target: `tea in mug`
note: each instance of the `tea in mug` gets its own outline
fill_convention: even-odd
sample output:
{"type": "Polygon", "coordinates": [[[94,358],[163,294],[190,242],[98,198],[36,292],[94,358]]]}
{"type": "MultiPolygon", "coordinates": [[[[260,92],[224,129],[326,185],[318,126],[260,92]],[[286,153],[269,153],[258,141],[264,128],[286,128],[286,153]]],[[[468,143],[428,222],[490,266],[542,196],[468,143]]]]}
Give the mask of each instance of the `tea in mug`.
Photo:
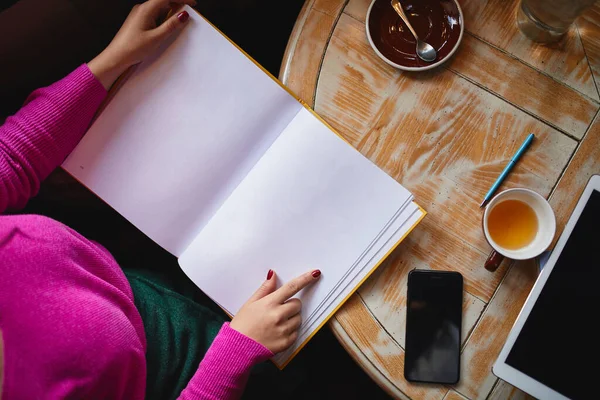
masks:
{"type": "Polygon", "coordinates": [[[532,207],[522,201],[516,200],[507,200],[497,204],[489,213],[488,222],[488,229],[491,239],[500,246],[508,250],[518,250],[528,245],[535,239],[538,229],[538,219],[536,214],[532,207]]]}

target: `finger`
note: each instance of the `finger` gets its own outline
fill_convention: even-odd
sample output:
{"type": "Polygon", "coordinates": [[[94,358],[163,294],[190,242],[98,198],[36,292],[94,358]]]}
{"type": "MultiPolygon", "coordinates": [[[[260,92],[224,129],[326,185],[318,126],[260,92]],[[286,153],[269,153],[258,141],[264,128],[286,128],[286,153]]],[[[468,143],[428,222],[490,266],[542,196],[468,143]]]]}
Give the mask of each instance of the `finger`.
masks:
{"type": "Polygon", "coordinates": [[[302,309],[302,303],[299,299],[295,298],[293,298],[288,300],[280,307],[282,307],[283,313],[288,318],[300,313],[302,309]]]}
{"type": "Polygon", "coordinates": [[[275,291],[276,287],[276,276],[273,270],[270,269],[267,274],[267,278],[258,289],[250,298],[249,301],[256,301],[270,294],[275,291]]]}
{"type": "Polygon", "coordinates": [[[302,321],[302,319],[301,314],[296,314],[287,321],[285,325],[286,327],[286,331],[290,334],[294,333],[296,331],[300,328],[302,321]]]}
{"type": "Polygon", "coordinates": [[[298,338],[298,334],[297,330],[295,331],[293,331],[286,339],[286,348],[288,348],[292,346],[296,341],[298,338]]]}
{"type": "Polygon", "coordinates": [[[175,33],[183,28],[186,24],[189,18],[189,13],[186,11],[182,11],[175,14],[170,17],[159,26],[152,30],[152,34],[156,36],[156,39],[160,40],[164,40],[175,33]]]}
{"type": "Polygon", "coordinates": [[[318,280],[321,274],[320,270],[312,270],[314,271],[307,272],[295,278],[288,282],[279,289],[273,293],[273,297],[275,301],[279,303],[283,303],[292,297],[304,288],[318,280]]]}
{"type": "Polygon", "coordinates": [[[166,12],[176,5],[186,5],[194,6],[197,4],[195,0],[148,0],[147,2],[142,4],[144,13],[151,19],[156,19],[161,16],[165,16],[166,12]]]}

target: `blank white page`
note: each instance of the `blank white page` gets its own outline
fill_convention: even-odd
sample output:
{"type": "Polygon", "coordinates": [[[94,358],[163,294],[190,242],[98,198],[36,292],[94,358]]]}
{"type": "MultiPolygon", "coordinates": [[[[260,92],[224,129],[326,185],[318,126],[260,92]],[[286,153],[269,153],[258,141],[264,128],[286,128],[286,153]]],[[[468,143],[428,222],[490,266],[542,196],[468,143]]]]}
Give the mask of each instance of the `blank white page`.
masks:
{"type": "Polygon", "coordinates": [[[303,318],[304,323],[308,323],[311,318],[324,306],[332,301],[335,302],[337,289],[347,278],[355,276],[364,266],[372,258],[372,254],[378,251],[381,247],[398,228],[398,226],[402,225],[406,218],[406,214],[404,214],[404,209],[413,203],[409,200],[402,208],[383,229],[376,238],[359,257],[351,267],[347,269],[344,275],[338,283],[320,303],[312,315],[304,315],[303,318]]]}
{"type": "Polygon", "coordinates": [[[190,20],[179,36],[141,65],[119,90],[63,165],[65,169],[156,242],[174,255],[179,256],[223,202],[302,107],[298,102],[193,10],[188,7],[190,20]]]}
{"type": "Polygon", "coordinates": [[[422,218],[423,214],[414,203],[411,203],[405,213],[400,216],[393,225],[389,227],[386,231],[377,247],[373,247],[364,263],[352,274],[346,277],[334,291],[330,300],[321,306],[317,312],[310,318],[303,315],[303,322],[298,338],[294,344],[284,352],[279,353],[273,357],[273,361],[279,366],[284,365],[295,352],[311,337],[313,333],[334,311],[342,300],[349,296],[359,284],[386,255],[418,222],[422,218]]]}
{"type": "Polygon", "coordinates": [[[305,333],[304,331],[316,325],[331,313],[336,306],[340,299],[345,298],[356,286],[375,266],[381,262],[383,257],[414,227],[424,214],[413,201],[412,201],[399,217],[395,219],[393,223],[389,225],[378,241],[363,257],[353,271],[345,276],[331,293],[330,298],[325,301],[313,315],[309,316],[304,316],[303,320],[305,324],[300,334],[301,336],[305,333]]]}
{"type": "Polygon", "coordinates": [[[302,293],[304,315],[311,315],[389,222],[411,195],[409,192],[335,134],[307,110],[302,109],[178,260],[183,270],[201,289],[234,315],[265,278],[268,269],[276,270],[281,284],[308,270],[321,269],[322,276],[318,283],[302,293]]]}

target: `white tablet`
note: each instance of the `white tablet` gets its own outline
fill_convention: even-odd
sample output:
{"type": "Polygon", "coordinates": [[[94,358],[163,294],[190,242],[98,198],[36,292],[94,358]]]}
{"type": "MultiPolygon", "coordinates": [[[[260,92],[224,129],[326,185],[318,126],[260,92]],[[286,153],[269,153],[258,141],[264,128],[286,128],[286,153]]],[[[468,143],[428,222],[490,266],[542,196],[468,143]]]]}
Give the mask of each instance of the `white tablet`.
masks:
{"type": "Polygon", "coordinates": [[[554,249],[523,307],[493,368],[493,374],[539,399],[586,399],[599,398],[598,385],[600,375],[600,176],[595,175],[590,180],[554,249]]]}

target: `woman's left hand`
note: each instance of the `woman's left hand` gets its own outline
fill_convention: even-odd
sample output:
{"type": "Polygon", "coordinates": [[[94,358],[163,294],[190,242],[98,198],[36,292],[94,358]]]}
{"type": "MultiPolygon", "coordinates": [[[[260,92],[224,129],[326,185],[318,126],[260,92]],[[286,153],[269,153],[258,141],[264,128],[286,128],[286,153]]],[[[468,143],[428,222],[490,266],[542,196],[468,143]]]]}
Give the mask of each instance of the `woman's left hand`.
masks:
{"type": "Polygon", "coordinates": [[[276,287],[276,279],[274,271],[269,270],[267,278],[260,287],[241,308],[230,323],[231,328],[261,344],[275,354],[289,348],[297,339],[302,320],[301,315],[302,304],[300,300],[293,297],[304,288],[316,282],[320,278],[321,270],[314,270],[303,274],[288,282],[278,289],[276,287]]]}
{"type": "Polygon", "coordinates": [[[178,31],[184,27],[190,15],[185,11],[176,13],[166,20],[159,24],[164,18],[173,6],[190,5],[196,5],[196,0],[149,0],[144,3],[134,6],[124,23],[108,47],[100,54],[88,63],[88,67],[108,91],[114,82],[127,68],[140,62],[158,48],[158,46],[178,31]]]}

